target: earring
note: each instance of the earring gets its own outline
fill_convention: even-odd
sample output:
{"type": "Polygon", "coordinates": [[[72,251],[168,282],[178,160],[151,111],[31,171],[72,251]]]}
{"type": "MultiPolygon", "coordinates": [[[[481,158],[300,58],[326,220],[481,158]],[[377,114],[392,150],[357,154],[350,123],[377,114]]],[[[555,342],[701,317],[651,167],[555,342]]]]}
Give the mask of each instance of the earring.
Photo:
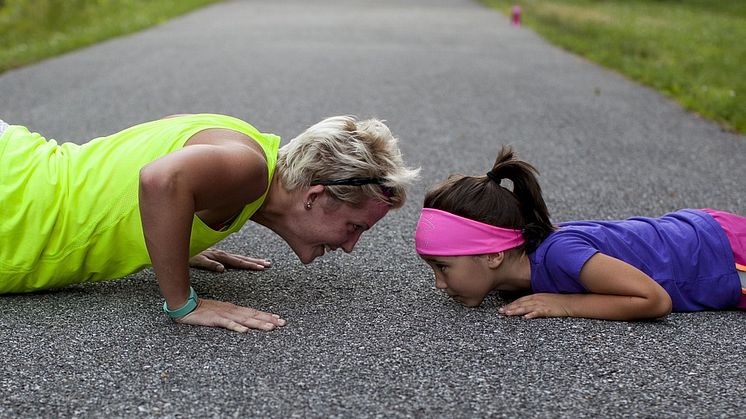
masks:
{"type": "Polygon", "coordinates": [[[310,201],[306,203],[305,206],[306,209],[309,210],[312,208],[312,205],[310,201]]]}

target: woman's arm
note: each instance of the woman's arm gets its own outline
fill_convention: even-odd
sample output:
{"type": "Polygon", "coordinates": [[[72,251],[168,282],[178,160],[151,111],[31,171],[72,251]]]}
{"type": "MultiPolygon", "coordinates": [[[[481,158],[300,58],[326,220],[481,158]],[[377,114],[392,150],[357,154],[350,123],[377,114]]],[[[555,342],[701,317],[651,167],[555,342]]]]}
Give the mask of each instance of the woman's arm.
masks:
{"type": "MultiPolygon", "coordinates": [[[[170,309],[180,308],[186,301],[189,293],[189,246],[192,221],[195,212],[215,208],[239,208],[259,197],[267,188],[266,160],[257,150],[240,142],[224,141],[217,144],[206,144],[192,145],[165,156],[145,166],[140,173],[140,208],[145,241],[161,291],[170,309]]],[[[278,317],[251,309],[201,299],[196,310],[180,319],[181,322],[224,327],[239,331],[246,331],[248,326],[270,330],[281,323],[278,317]]]]}
{"type": "Polygon", "coordinates": [[[521,315],[527,318],[568,316],[614,320],[629,320],[648,319],[662,317],[670,313],[672,305],[671,298],[665,290],[644,272],[620,260],[597,252],[586,262],[580,273],[580,281],[589,290],[589,294],[534,294],[520,298],[500,309],[501,313],[507,315],[521,315]]]}

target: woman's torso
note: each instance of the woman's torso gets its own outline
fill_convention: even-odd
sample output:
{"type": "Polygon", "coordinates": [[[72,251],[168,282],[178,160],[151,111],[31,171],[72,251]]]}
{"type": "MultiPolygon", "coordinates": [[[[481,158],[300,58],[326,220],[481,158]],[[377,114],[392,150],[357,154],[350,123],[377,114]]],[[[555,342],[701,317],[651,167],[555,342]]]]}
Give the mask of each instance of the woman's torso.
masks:
{"type": "MultiPolygon", "coordinates": [[[[278,136],[261,133],[244,121],[222,115],[200,114],[175,117],[144,123],[105,137],[97,138],[83,145],[68,143],[59,145],[19,126],[11,126],[0,139],[0,198],[3,202],[0,215],[0,292],[22,292],[62,286],[72,283],[119,278],[149,266],[150,260],[145,247],[138,205],[139,171],[146,164],[183,147],[189,138],[201,131],[212,128],[226,128],[246,134],[260,144],[267,159],[269,178],[273,175],[279,143],[278,136]]],[[[225,230],[217,231],[211,229],[195,216],[193,224],[190,251],[194,255],[239,229],[264,200],[264,196],[248,205],[225,230]]]]}

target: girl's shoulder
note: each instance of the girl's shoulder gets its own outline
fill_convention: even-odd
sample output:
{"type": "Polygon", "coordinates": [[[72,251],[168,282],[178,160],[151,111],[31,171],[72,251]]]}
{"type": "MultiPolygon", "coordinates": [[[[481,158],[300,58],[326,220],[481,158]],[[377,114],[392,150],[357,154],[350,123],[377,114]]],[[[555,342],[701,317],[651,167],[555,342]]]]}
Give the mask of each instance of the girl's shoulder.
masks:
{"type": "Polygon", "coordinates": [[[590,257],[600,251],[599,247],[593,239],[592,233],[572,225],[567,225],[559,228],[547,237],[529,257],[535,264],[540,265],[552,275],[560,275],[578,278],[580,270],[590,257]]]}

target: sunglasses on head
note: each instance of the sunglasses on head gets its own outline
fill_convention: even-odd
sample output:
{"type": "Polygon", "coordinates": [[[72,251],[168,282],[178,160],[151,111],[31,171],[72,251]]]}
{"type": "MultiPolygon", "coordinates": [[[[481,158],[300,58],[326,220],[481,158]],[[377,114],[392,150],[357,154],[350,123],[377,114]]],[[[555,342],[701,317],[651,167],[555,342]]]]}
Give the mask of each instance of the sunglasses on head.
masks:
{"type": "Polygon", "coordinates": [[[316,180],[311,182],[311,185],[336,186],[334,185],[359,186],[373,184],[380,185],[383,195],[390,198],[393,194],[393,189],[382,185],[385,180],[386,179],[374,177],[356,177],[354,178],[350,178],[334,180],[316,180]]]}

